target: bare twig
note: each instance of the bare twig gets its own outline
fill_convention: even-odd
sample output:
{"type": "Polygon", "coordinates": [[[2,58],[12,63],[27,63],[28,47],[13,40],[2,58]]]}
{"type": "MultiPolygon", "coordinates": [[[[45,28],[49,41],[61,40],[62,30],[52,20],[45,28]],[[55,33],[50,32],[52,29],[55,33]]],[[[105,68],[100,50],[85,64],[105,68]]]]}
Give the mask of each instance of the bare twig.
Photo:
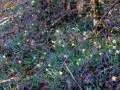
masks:
{"type": "Polygon", "coordinates": [[[104,14],[101,18],[97,24],[93,33],[93,34],[97,31],[98,27],[105,17],[107,16],[111,9],[113,9],[116,5],[120,3],[120,0],[117,0],[119,1],[114,2],[111,6],[105,14],[104,12],[104,14]]]}
{"type": "Polygon", "coordinates": [[[0,84],[12,81],[13,80],[17,80],[19,78],[17,77],[13,77],[5,80],[0,80],[0,84]]]}
{"type": "Polygon", "coordinates": [[[110,67],[103,69],[105,70],[103,70],[98,73],[101,74],[101,73],[113,68],[119,66],[119,64],[115,64],[117,65],[111,66],[110,67]]]}
{"type": "Polygon", "coordinates": [[[80,90],[82,90],[81,86],[79,84],[76,80],[75,78],[68,67],[66,63],[64,63],[65,66],[71,76],[75,82],[78,86],[80,90]]]}
{"type": "Polygon", "coordinates": [[[72,9],[74,10],[67,11],[60,13],[56,16],[56,19],[59,15],[63,15],[60,17],[56,20],[55,20],[53,24],[49,26],[51,27],[47,28],[50,29],[53,27],[60,21],[68,14],[66,13],[73,13],[77,12],[77,9],[72,9]]]}
{"type": "Polygon", "coordinates": [[[0,34],[0,40],[1,38],[4,39],[2,38],[7,37],[16,33],[18,31],[14,30],[11,30],[13,31],[7,31],[0,34]]]}

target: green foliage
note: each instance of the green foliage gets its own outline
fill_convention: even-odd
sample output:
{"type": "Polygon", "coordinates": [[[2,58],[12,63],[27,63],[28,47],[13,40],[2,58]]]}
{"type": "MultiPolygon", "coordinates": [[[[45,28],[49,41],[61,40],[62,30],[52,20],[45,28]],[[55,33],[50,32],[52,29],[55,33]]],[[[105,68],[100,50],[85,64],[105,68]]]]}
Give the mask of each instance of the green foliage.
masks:
{"type": "MultiPolygon", "coordinates": [[[[12,31],[14,28],[16,32],[14,34],[6,36],[7,40],[4,42],[5,46],[0,50],[0,88],[7,89],[14,88],[22,90],[21,88],[28,88],[32,90],[34,89],[37,90],[45,88],[45,89],[50,90],[48,89],[55,90],[64,90],[69,88],[72,90],[79,90],[79,86],[86,90],[91,90],[95,89],[95,90],[103,88],[108,89],[110,88],[109,83],[106,82],[115,83],[111,79],[112,75],[118,77],[120,73],[116,70],[119,69],[120,57],[120,50],[119,41],[120,37],[118,33],[112,33],[114,35],[109,36],[103,35],[107,33],[111,33],[111,28],[109,26],[105,26],[105,33],[99,33],[96,43],[92,38],[85,40],[87,38],[92,35],[93,24],[91,23],[92,19],[90,15],[89,17],[86,16],[80,19],[80,24],[78,18],[68,21],[64,20],[56,24],[55,27],[49,29],[44,27],[43,22],[46,17],[47,11],[40,16],[41,13],[38,12],[39,9],[37,5],[37,0],[30,0],[29,3],[24,4],[20,6],[22,12],[18,16],[14,17],[12,23],[11,22],[4,24],[0,30],[0,34],[5,31],[12,31]],[[13,77],[18,77],[18,79],[7,81],[1,84],[1,81],[9,79],[13,77]],[[101,85],[107,85],[104,87],[101,85]]],[[[50,23],[46,23],[45,26],[49,26],[55,20],[50,14],[50,23]]],[[[15,14],[19,12],[19,7],[13,8],[10,10],[15,14]]],[[[60,0],[56,1],[53,2],[57,5],[60,3],[60,0]]],[[[47,10],[45,6],[42,11],[47,10]]],[[[50,12],[55,12],[52,6],[51,8],[53,11],[50,12]]],[[[1,24],[4,21],[0,21],[1,24]]],[[[60,11],[62,10],[57,10],[60,11]]]]}
{"type": "MultiPolygon", "coordinates": [[[[11,26],[8,24],[3,25],[0,29],[0,32],[9,30],[10,28],[11,30],[11,26]]],[[[3,23],[5,22],[4,20],[3,23]]]]}

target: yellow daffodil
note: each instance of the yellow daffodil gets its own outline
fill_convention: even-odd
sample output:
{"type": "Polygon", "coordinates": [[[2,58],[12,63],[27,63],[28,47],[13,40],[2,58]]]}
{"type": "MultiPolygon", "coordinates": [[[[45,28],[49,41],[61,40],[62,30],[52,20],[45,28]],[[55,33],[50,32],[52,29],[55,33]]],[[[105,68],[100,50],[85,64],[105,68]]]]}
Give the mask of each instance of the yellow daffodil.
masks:
{"type": "Polygon", "coordinates": [[[32,23],[32,27],[33,26],[36,24],[32,23]]]}
{"type": "Polygon", "coordinates": [[[27,30],[23,31],[26,33],[27,33],[27,30]]]}
{"type": "Polygon", "coordinates": [[[98,47],[100,50],[101,46],[101,45],[99,45],[98,47]]]}
{"type": "Polygon", "coordinates": [[[49,71],[47,67],[46,70],[47,73],[49,71]]]}
{"type": "Polygon", "coordinates": [[[83,54],[86,50],[84,49],[82,49],[83,54]]]}
{"type": "Polygon", "coordinates": [[[78,60],[79,61],[81,61],[80,57],[78,60]]]}
{"type": "Polygon", "coordinates": [[[59,33],[60,32],[57,28],[56,32],[59,33]]]}
{"type": "Polygon", "coordinates": [[[50,41],[54,44],[56,42],[54,41],[50,41]]]}
{"type": "Polygon", "coordinates": [[[116,81],[117,79],[117,77],[116,76],[112,76],[112,81],[116,81]]]}
{"type": "Polygon", "coordinates": [[[31,2],[32,6],[35,2],[35,0],[32,0],[31,2]]]}
{"type": "Polygon", "coordinates": [[[68,57],[67,53],[66,55],[65,53],[64,58],[67,59],[68,57]]]}
{"type": "Polygon", "coordinates": [[[94,55],[90,54],[90,58],[91,57],[94,55]]]}
{"type": "Polygon", "coordinates": [[[116,40],[114,40],[111,42],[115,44],[116,42],[116,40]]]}
{"type": "Polygon", "coordinates": [[[20,42],[18,42],[18,45],[20,45],[20,42]]]}
{"type": "Polygon", "coordinates": [[[46,55],[46,52],[42,53],[45,55],[46,55]]]}
{"type": "Polygon", "coordinates": [[[19,61],[18,61],[20,65],[21,63],[20,59],[19,61]]]}
{"type": "Polygon", "coordinates": [[[84,36],[87,34],[84,30],[83,35],[84,36]]]}
{"type": "Polygon", "coordinates": [[[33,59],[36,59],[36,56],[34,56],[33,59]]]}
{"type": "Polygon", "coordinates": [[[52,46],[55,47],[55,45],[52,46]]]}
{"type": "Polygon", "coordinates": [[[99,55],[102,55],[102,53],[99,53],[99,55]]]}
{"type": "Polygon", "coordinates": [[[86,40],[88,38],[84,37],[83,40],[86,40]]]}
{"type": "Polygon", "coordinates": [[[98,43],[94,42],[94,46],[95,45],[98,43]]]}
{"type": "Polygon", "coordinates": [[[58,43],[61,43],[61,40],[59,40],[58,43]]]}
{"type": "Polygon", "coordinates": [[[63,43],[62,47],[66,46],[64,45],[63,43]]]}
{"type": "Polygon", "coordinates": [[[119,50],[116,50],[116,54],[119,54],[120,52],[119,50]]]}
{"type": "Polygon", "coordinates": [[[64,73],[60,71],[59,70],[59,74],[62,75],[64,73]]]}
{"type": "Polygon", "coordinates": [[[116,49],[116,46],[113,46],[113,49],[116,49]]]}
{"type": "Polygon", "coordinates": [[[109,50],[109,53],[111,53],[111,50],[109,50]]]}
{"type": "Polygon", "coordinates": [[[51,64],[48,64],[49,67],[51,67],[51,64]]]}
{"type": "Polygon", "coordinates": [[[76,45],[73,43],[70,45],[73,47],[76,45]]]}
{"type": "Polygon", "coordinates": [[[28,42],[30,40],[27,39],[26,41],[28,42]]]}
{"type": "Polygon", "coordinates": [[[6,58],[5,54],[4,56],[3,54],[3,58],[6,58]]]}
{"type": "Polygon", "coordinates": [[[79,62],[77,62],[76,63],[79,67],[79,62]]]}
{"type": "Polygon", "coordinates": [[[37,67],[40,67],[40,64],[37,64],[37,67]]]}

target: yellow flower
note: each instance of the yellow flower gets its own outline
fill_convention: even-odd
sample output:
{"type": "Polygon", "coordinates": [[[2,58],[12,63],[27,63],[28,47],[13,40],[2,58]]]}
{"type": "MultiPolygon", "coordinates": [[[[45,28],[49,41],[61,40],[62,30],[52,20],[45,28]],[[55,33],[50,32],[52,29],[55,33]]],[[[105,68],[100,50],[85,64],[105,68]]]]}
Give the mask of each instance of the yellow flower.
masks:
{"type": "Polygon", "coordinates": [[[82,49],[83,54],[85,51],[85,49],[82,49]]]}
{"type": "Polygon", "coordinates": [[[119,54],[120,52],[119,50],[116,50],[116,54],[119,54]]]}
{"type": "Polygon", "coordinates": [[[55,45],[52,46],[55,47],[55,45]]]}
{"type": "Polygon", "coordinates": [[[36,24],[32,23],[32,27],[33,26],[36,24]]]}
{"type": "Polygon", "coordinates": [[[27,39],[26,41],[28,42],[30,40],[27,39]]]}
{"type": "Polygon", "coordinates": [[[102,53],[99,53],[99,55],[102,55],[102,53]]]}
{"type": "Polygon", "coordinates": [[[18,61],[20,65],[21,63],[20,59],[19,61],[18,61]]]}
{"type": "Polygon", "coordinates": [[[20,45],[20,42],[18,42],[18,45],[20,45]]]}
{"type": "Polygon", "coordinates": [[[101,46],[101,45],[99,45],[98,47],[100,50],[101,46]]]}
{"type": "Polygon", "coordinates": [[[116,40],[114,40],[111,42],[115,44],[116,42],[116,40]]]}
{"type": "Polygon", "coordinates": [[[94,46],[95,45],[98,43],[94,42],[94,46]]]}
{"type": "Polygon", "coordinates": [[[88,38],[84,37],[83,40],[86,40],[88,38]]]}
{"type": "Polygon", "coordinates": [[[84,37],[86,34],[85,30],[83,33],[84,37]]]}
{"type": "Polygon", "coordinates": [[[109,50],[109,53],[111,53],[111,50],[109,50]]]}
{"type": "Polygon", "coordinates": [[[65,53],[64,58],[67,59],[68,57],[67,53],[66,55],[65,53]]]}
{"type": "Polygon", "coordinates": [[[27,30],[23,31],[26,33],[27,33],[27,30]]]}
{"type": "Polygon", "coordinates": [[[37,64],[37,67],[40,67],[40,64],[37,64]]]}
{"type": "Polygon", "coordinates": [[[54,41],[50,41],[54,44],[56,42],[54,41]]]}
{"type": "Polygon", "coordinates": [[[78,60],[79,61],[81,61],[80,57],[78,60]]]}
{"type": "Polygon", "coordinates": [[[91,57],[94,55],[90,54],[90,58],[91,57]]]}
{"type": "Polygon", "coordinates": [[[64,73],[60,71],[59,74],[62,75],[64,73]]]}
{"type": "Polygon", "coordinates": [[[76,63],[79,67],[79,62],[77,62],[76,63]]]}
{"type": "Polygon", "coordinates": [[[60,32],[57,28],[56,32],[59,33],[60,32]]]}
{"type": "Polygon", "coordinates": [[[5,54],[4,56],[3,54],[3,58],[6,58],[5,54]]]}
{"type": "Polygon", "coordinates": [[[49,71],[47,67],[46,70],[47,73],[49,71]]]}
{"type": "Polygon", "coordinates": [[[49,67],[51,67],[51,64],[48,64],[49,67]]]}
{"type": "Polygon", "coordinates": [[[73,47],[76,45],[73,43],[70,45],[73,47]]]}
{"type": "Polygon", "coordinates": [[[116,49],[116,46],[113,46],[113,49],[116,49]]]}
{"type": "Polygon", "coordinates": [[[46,52],[42,53],[45,55],[46,55],[46,52]]]}
{"type": "Polygon", "coordinates": [[[35,2],[35,0],[32,0],[31,2],[32,6],[35,2]]]}
{"type": "Polygon", "coordinates": [[[63,47],[66,45],[62,44],[62,48],[63,47]]]}
{"type": "Polygon", "coordinates": [[[113,76],[112,77],[112,81],[116,81],[117,77],[113,76]]]}
{"type": "Polygon", "coordinates": [[[61,40],[59,40],[58,43],[61,43],[61,40]]]}
{"type": "Polygon", "coordinates": [[[36,59],[35,55],[33,58],[34,59],[36,59]]]}

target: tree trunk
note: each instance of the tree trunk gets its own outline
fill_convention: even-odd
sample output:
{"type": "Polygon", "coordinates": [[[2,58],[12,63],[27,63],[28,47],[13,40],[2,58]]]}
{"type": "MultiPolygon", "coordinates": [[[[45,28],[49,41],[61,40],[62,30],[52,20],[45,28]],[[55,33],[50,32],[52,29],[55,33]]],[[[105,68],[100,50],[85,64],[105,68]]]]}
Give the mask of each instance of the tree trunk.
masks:
{"type": "Polygon", "coordinates": [[[94,40],[96,43],[97,39],[97,32],[101,30],[103,28],[102,25],[99,25],[99,28],[97,25],[99,21],[103,14],[101,11],[101,7],[102,8],[100,4],[99,0],[90,0],[91,12],[93,19],[94,28],[97,28],[97,30],[95,30],[94,35],[94,40]]]}
{"type": "Polygon", "coordinates": [[[91,9],[91,13],[93,17],[93,19],[94,27],[95,27],[100,19],[101,15],[101,13],[100,6],[98,5],[100,5],[99,0],[90,0],[91,9]]]}

